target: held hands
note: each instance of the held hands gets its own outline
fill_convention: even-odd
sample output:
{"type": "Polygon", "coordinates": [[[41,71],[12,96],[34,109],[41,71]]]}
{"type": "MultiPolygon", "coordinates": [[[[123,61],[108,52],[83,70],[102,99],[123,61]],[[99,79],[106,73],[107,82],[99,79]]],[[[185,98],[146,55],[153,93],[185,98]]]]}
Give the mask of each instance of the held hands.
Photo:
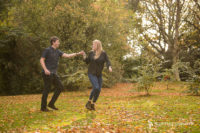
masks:
{"type": "Polygon", "coordinates": [[[86,57],[86,53],[84,51],[80,51],[82,52],[78,52],[83,56],[84,60],[86,57]]]}
{"type": "Polygon", "coordinates": [[[82,51],[78,53],[76,54],[78,55],[84,55],[85,53],[86,52],[82,51]]]}

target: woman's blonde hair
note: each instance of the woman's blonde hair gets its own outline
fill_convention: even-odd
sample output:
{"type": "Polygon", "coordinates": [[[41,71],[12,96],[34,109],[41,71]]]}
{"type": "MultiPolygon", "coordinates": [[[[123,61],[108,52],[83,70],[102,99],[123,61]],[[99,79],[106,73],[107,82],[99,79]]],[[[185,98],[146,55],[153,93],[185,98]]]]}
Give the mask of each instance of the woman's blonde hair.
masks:
{"type": "Polygon", "coordinates": [[[95,59],[99,58],[99,57],[101,54],[103,50],[102,46],[101,41],[97,40],[95,40],[94,39],[93,44],[96,44],[97,48],[95,55],[94,59],[95,57],[95,59]]]}

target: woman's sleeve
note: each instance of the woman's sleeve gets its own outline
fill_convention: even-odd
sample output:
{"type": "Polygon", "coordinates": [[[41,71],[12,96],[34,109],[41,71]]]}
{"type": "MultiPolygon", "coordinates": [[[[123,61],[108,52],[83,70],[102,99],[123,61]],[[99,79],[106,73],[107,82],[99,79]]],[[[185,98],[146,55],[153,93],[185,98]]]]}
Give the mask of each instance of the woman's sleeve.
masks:
{"type": "Polygon", "coordinates": [[[107,68],[109,68],[109,66],[111,66],[110,60],[109,59],[105,51],[105,59],[107,68]]]}

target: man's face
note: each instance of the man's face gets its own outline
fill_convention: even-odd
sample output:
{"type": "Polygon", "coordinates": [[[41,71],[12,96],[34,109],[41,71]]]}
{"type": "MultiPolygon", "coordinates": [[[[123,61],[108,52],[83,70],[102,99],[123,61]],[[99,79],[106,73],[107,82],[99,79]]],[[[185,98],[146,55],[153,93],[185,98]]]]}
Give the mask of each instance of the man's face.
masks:
{"type": "Polygon", "coordinates": [[[52,44],[57,48],[58,48],[60,44],[60,42],[61,41],[57,40],[52,44]]]}

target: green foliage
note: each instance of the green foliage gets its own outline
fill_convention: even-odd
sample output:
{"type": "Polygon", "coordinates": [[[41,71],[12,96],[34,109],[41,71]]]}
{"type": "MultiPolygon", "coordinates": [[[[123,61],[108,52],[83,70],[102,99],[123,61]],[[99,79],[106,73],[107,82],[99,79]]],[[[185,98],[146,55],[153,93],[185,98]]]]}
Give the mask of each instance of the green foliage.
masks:
{"type": "Polygon", "coordinates": [[[168,90],[169,89],[169,85],[171,81],[175,81],[174,78],[173,74],[172,69],[164,69],[164,71],[160,74],[162,74],[161,79],[161,81],[166,82],[166,89],[168,90]]]}
{"type": "Polygon", "coordinates": [[[190,69],[189,68],[190,78],[187,80],[189,81],[188,90],[184,92],[189,93],[193,95],[200,95],[200,78],[199,74],[200,74],[199,72],[200,60],[196,60],[194,64],[193,68],[189,67],[190,69]]]}
{"type": "Polygon", "coordinates": [[[138,66],[142,65],[141,64],[141,60],[143,59],[139,58],[128,58],[124,60],[123,61],[123,68],[124,72],[123,77],[129,79],[131,79],[132,77],[133,81],[133,82],[137,80],[137,78],[139,75],[138,70],[138,66]]]}
{"type": "Polygon", "coordinates": [[[138,87],[137,85],[138,91],[140,91],[144,90],[146,93],[146,95],[150,95],[151,88],[153,87],[154,83],[155,82],[157,77],[161,76],[161,73],[159,73],[160,68],[161,68],[159,64],[158,65],[159,61],[160,60],[156,60],[155,58],[152,58],[146,57],[146,62],[142,62],[144,63],[139,67],[138,66],[140,77],[138,79],[138,87]]]}
{"type": "Polygon", "coordinates": [[[112,60],[111,59],[113,72],[110,73],[107,68],[103,71],[103,87],[111,87],[115,84],[121,81],[122,79],[123,70],[122,69],[120,66],[120,63],[116,61],[112,60]]]}
{"type": "MultiPolygon", "coordinates": [[[[122,72],[120,71],[121,65],[121,58],[125,55],[127,50],[124,48],[126,44],[126,38],[128,31],[128,27],[124,20],[126,17],[127,12],[123,10],[122,6],[120,2],[112,1],[105,1],[75,0],[74,1],[68,0],[44,0],[40,1],[30,0],[24,0],[20,1],[14,1],[9,5],[9,9],[6,5],[2,9],[6,14],[0,24],[0,55],[0,65],[1,69],[0,74],[0,94],[9,94],[36,93],[41,92],[43,83],[41,75],[41,68],[39,61],[42,52],[44,48],[49,47],[49,38],[54,35],[59,36],[61,44],[60,48],[63,52],[68,53],[78,52],[82,50],[89,52],[91,49],[92,42],[95,38],[101,40],[105,51],[107,52],[113,66],[114,70],[112,74],[105,73],[105,83],[107,87],[112,85],[120,79],[122,72]],[[110,76],[115,76],[120,78],[112,78],[110,76]]],[[[66,89],[73,90],[86,89],[89,85],[87,74],[87,65],[83,62],[81,57],[77,57],[73,59],[61,59],[60,62],[58,72],[61,77],[66,89]]]]}
{"type": "Polygon", "coordinates": [[[193,95],[200,95],[200,76],[195,75],[193,78],[192,82],[190,82],[188,86],[188,90],[184,92],[189,93],[193,95]]]}
{"type": "MultiPolygon", "coordinates": [[[[137,19],[133,19],[133,26],[131,34],[131,38],[135,45],[142,47],[147,51],[149,51],[149,55],[153,55],[158,58],[162,60],[167,61],[165,65],[163,65],[164,69],[171,69],[174,64],[180,59],[183,62],[189,62],[193,64],[195,60],[199,59],[200,37],[199,39],[200,27],[199,20],[200,18],[198,13],[200,10],[200,8],[198,0],[188,0],[187,4],[182,1],[155,1],[151,0],[145,1],[129,0],[130,6],[132,5],[133,9],[136,5],[137,19]],[[154,6],[156,8],[150,8],[154,6]]],[[[173,73],[177,80],[178,80],[182,77],[185,77],[184,81],[188,79],[187,75],[180,74],[180,78],[179,77],[178,70],[173,69],[173,73]]]]}
{"type": "Polygon", "coordinates": [[[0,28],[2,34],[0,35],[2,38],[2,47],[0,47],[1,54],[0,58],[1,62],[0,65],[1,69],[0,73],[1,81],[1,86],[0,93],[3,94],[11,94],[26,93],[31,91],[32,92],[38,92],[38,87],[39,89],[41,84],[40,82],[38,73],[40,70],[39,64],[35,62],[35,58],[39,58],[40,54],[40,49],[37,45],[33,45],[36,43],[40,44],[40,42],[38,38],[32,38],[34,37],[29,38],[30,36],[22,31],[21,29],[11,28],[2,28],[1,30],[0,28]]]}
{"type": "Polygon", "coordinates": [[[138,80],[138,87],[137,87],[139,91],[140,91],[144,90],[146,93],[146,95],[150,95],[151,87],[153,87],[154,82],[156,81],[156,77],[158,76],[157,70],[154,70],[157,68],[151,64],[146,64],[148,65],[142,66],[141,67],[139,71],[139,72],[141,75],[138,80]]]}
{"type": "Polygon", "coordinates": [[[88,88],[90,86],[91,86],[85,70],[79,70],[77,71],[72,74],[63,76],[62,78],[64,78],[63,81],[63,83],[66,89],[69,90],[82,90],[88,88]]]}
{"type": "Polygon", "coordinates": [[[196,60],[192,68],[189,62],[180,62],[180,61],[175,64],[172,68],[173,71],[173,68],[177,67],[182,75],[187,75],[187,82],[189,82],[188,87],[187,86],[188,90],[183,92],[189,93],[193,95],[199,95],[200,89],[200,84],[199,80],[200,82],[199,72],[200,60],[196,60]]]}
{"type": "Polygon", "coordinates": [[[174,78],[173,74],[172,69],[165,69],[163,73],[162,71],[162,81],[174,81],[173,78],[174,80],[173,76],[174,78]]]}

